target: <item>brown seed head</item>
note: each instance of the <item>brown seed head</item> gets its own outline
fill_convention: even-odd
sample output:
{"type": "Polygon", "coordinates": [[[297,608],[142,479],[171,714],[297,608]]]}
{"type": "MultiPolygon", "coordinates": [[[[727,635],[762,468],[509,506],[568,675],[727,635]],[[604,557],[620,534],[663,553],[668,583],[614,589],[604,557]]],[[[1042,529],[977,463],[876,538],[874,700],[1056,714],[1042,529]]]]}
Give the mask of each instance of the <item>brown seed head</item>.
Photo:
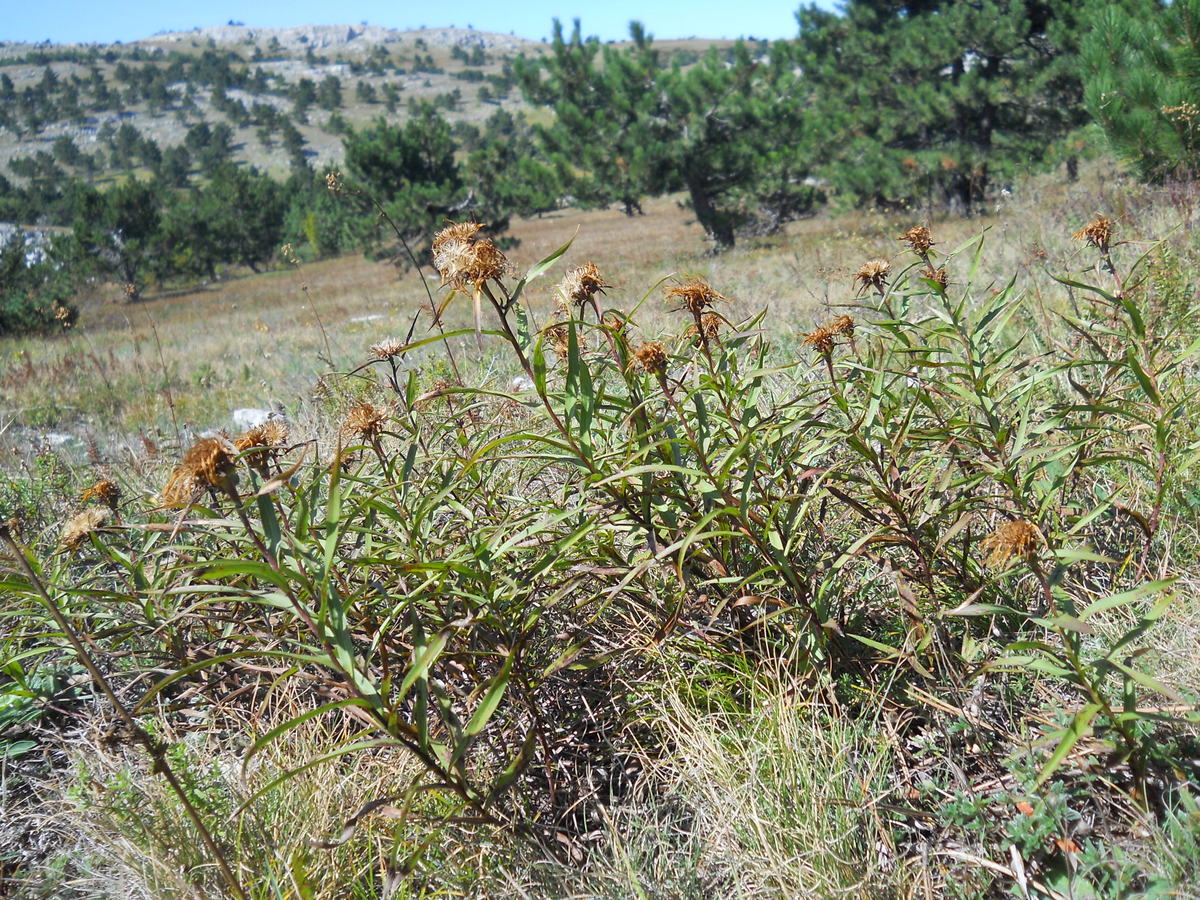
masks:
{"type": "Polygon", "coordinates": [[[657,375],[665,374],[667,369],[668,357],[664,346],[661,342],[653,341],[644,344],[635,352],[634,358],[639,367],[648,374],[657,375]]]}
{"type": "Polygon", "coordinates": [[[213,437],[197,439],[185,455],[177,471],[196,485],[225,489],[232,487],[235,471],[235,462],[236,450],[230,442],[222,438],[213,437]]]}
{"type": "Polygon", "coordinates": [[[1074,239],[1083,239],[1089,244],[1096,247],[1103,253],[1108,253],[1111,240],[1115,232],[1115,222],[1103,215],[1098,215],[1095,219],[1083,228],[1073,234],[1074,239]]]}
{"type": "Polygon", "coordinates": [[[604,281],[594,263],[588,262],[583,265],[568,271],[558,286],[559,293],[566,300],[577,305],[581,305],[589,300],[597,293],[604,293],[604,289],[614,286],[604,281]]]}
{"type": "Polygon", "coordinates": [[[835,340],[837,333],[828,324],[817,328],[805,335],[803,344],[810,346],[822,355],[827,356],[831,354],[835,346],[835,340]]]}
{"type": "Polygon", "coordinates": [[[472,222],[452,223],[436,234],[433,243],[434,266],[442,277],[442,285],[456,289],[477,288],[485,282],[503,277],[509,270],[508,260],[491,239],[477,236],[482,225],[472,222]]]}
{"type": "Polygon", "coordinates": [[[920,272],[921,276],[938,284],[940,287],[945,288],[948,282],[948,277],[945,267],[940,267],[935,270],[932,266],[926,266],[920,272]]]}
{"type": "Polygon", "coordinates": [[[14,516],[0,523],[0,537],[11,540],[18,541],[21,539],[23,529],[22,524],[20,519],[14,516]]]}
{"type": "Polygon", "coordinates": [[[622,313],[615,311],[609,311],[604,314],[602,322],[617,334],[621,334],[625,332],[628,326],[628,320],[622,313]]]}
{"type": "Polygon", "coordinates": [[[382,360],[389,360],[402,355],[406,349],[406,344],[398,338],[388,338],[370,346],[369,350],[373,357],[382,360]]]}
{"type": "Polygon", "coordinates": [[[84,490],[81,495],[81,499],[84,503],[94,500],[99,502],[111,509],[115,510],[121,496],[121,488],[114,482],[104,478],[84,490]]]}
{"type": "Polygon", "coordinates": [[[1014,557],[1029,560],[1036,556],[1037,551],[1045,542],[1040,530],[1030,522],[1023,520],[1012,520],[1000,526],[981,542],[981,548],[989,554],[986,560],[987,565],[997,568],[1003,567],[1014,557]]]}
{"type": "Polygon", "coordinates": [[[705,282],[699,279],[691,279],[665,288],[665,296],[670,301],[676,301],[680,304],[676,309],[686,309],[694,315],[698,315],[718,301],[727,299],[705,282]]]}
{"type": "Polygon", "coordinates": [[[106,520],[109,514],[108,510],[96,507],[90,507],[74,515],[65,523],[60,538],[60,546],[65,549],[73,551],[79,549],[82,545],[106,520]]]}
{"type": "Polygon", "coordinates": [[[344,190],[344,186],[340,172],[334,170],[326,173],[326,185],[328,190],[335,195],[340,195],[344,190]]]}
{"type": "Polygon", "coordinates": [[[561,358],[566,358],[569,353],[569,325],[560,322],[549,326],[544,329],[545,338],[556,355],[561,358]]]}
{"type": "Polygon", "coordinates": [[[271,418],[234,439],[233,446],[240,454],[252,450],[258,451],[245,456],[250,465],[258,466],[265,464],[269,456],[286,444],[290,436],[289,426],[281,419],[271,418]]]}
{"type": "Polygon", "coordinates": [[[863,263],[854,276],[854,282],[859,285],[860,291],[870,286],[880,293],[883,293],[887,283],[887,279],[890,273],[890,263],[883,259],[873,259],[863,263]]]}
{"type": "Polygon", "coordinates": [[[376,440],[382,431],[387,419],[387,413],[366,400],[351,408],[341,425],[341,432],[345,436],[365,442],[372,442],[376,440]]]}
{"type": "Polygon", "coordinates": [[[924,256],[934,244],[929,229],[922,225],[912,226],[897,239],[906,242],[915,253],[924,256]]]}
{"type": "Polygon", "coordinates": [[[723,321],[719,314],[711,312],[701,314],[699,323],[688,327],[685,336],[691,336],[696,344],[700,344],[702,336],[704,341],[710,342],[718,339],[723,321]]]}
{"type": "Polygon", "coordinates": [[[852,338],[855,332],[855,323],[854,318],[847,314],[843,314],[838,316],[829,323],[828,327],[837,335],[852,338]]]}

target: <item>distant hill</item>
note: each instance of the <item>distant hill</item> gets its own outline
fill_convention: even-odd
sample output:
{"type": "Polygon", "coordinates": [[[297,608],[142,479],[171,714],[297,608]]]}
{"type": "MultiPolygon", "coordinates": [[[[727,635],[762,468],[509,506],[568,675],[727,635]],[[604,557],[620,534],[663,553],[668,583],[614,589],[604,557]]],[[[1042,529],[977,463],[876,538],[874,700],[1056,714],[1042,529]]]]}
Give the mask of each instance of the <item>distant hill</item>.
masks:
{"type": "Polygon", "coordinates": [[[286,171],[289,155],[274,120],[263,123],[261,114],[268,106],[298,129],[307,155],[315,167],[340,159],[342,131],[381,116],[405,119],[410,102],[433,101],[450,122],[480,122],[498,108],[524,106],[506,74],[507,63],[518,55],[539,53],[544,45],[518,37],[458,28],[401,31],[377,26],[321,25],[263,28],[229,25],[158,35],[126,44],[100,45],[0,44],[0,76],[12,89],[0,98],[0,173],[19,183],[26,177],[20,158],[45,153],[59,158],[60,165],[85,157],[81,170],[98,179],[125,167],[111,165],[113,132],[127,124],[163,150],[183,144],[189,129],[202,122],[230,126],[235,159],[272,171],[286,171]],[[305,79],[315,86],[332,77],[341,88],[335,104],[310,103],[305,115],[295,115],[296,97],[305,79]],[[209,68],[208,77],[178,76],[179,62],[197,59],[209,51],[225,59],[236,77],[209,68]],[[141,91],[151,80],[146,68],[170,73],[168,82],[141,91]]]}

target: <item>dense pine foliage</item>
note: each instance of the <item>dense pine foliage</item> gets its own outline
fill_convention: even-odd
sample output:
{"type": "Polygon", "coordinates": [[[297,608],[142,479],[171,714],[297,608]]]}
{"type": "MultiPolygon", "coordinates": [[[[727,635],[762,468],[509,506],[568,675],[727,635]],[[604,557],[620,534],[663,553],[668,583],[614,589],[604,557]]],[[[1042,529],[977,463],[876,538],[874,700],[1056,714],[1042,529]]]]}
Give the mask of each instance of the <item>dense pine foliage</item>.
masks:
{"type": "MultiPolygon", "coordinates": [[[[128,122],[101,128],[95,152],[85,152],[65,133],[31,156],[15,157],[0,180],[0,221],[61,228],[41,278],[24,272],[22,289],[44,312],[71,290],[104,280],[121,282],[136,299],[146,288],[214,279],[228,267],[261,268],[284,242],[313,257],[360,249],[394,253],[450,217],[476,219],[499,235],[512,215],[535,215],[567,202],[590,207],[617,204],[634,216],[645,198],[680,191],[716,250],[732,247],[740,235],[765,235],[825,204],[970,213],[1026,173],[1065,162],[1070,177],[1097,122],[1120,154],[1150,180],[1193,172],[1199,140],[1200,7],[1196,2],[1024,0],[851,0],[835,12],[810,7],[799,10],[797,38],[665,54],[636,21],[628,44],[603,46],[576,22],[569,35],[557,21],[547,53],[513,59],[487,75],[479,66],[494,62],[480,48],[451,55],[462,85],[478,83],[478,102],[486,107],[518,87],[533,116],[501,106],[480,125],[446,118],[465,103],[460,87],[431,100],[409,97],[402,117],[396,84],[355,82],[356,102],[387,111],[356,129],[342,115],[350,88],[337,74],[289,81],[272,70],[260,47],[250,59],[211,48],[192,56],[64,50],[78,71],[60,76],[45,50],[19,62],[45,65],[40,79],[19,89],[7,74],[0,75],[0,127],[34,140],[48,125],[140,104],[157,116],[172,113],[187,126],[181,142],[163,147],[128,122]],[[330,171],[315,171],[301,131],[320,111],[326,132],[341,137],[345,171],[333,180],[372,202],[330,204],[326,192],[330,171]],[[252,128],[263,147],[282,147],[291,169],[266,173],[236,163],[236,129],[252,128]],[[201,94],[223,120],[211,122],[197,112],[201,94]]],[[[351,76],[405,72],[385,51],[350,65],[351,76]]],[[[419,53],[406,63],[413,72],[442,72],[431,55],[419,53]]],[[[5,330],[24,330],[19,317],[6,320],[5,330]]]]}

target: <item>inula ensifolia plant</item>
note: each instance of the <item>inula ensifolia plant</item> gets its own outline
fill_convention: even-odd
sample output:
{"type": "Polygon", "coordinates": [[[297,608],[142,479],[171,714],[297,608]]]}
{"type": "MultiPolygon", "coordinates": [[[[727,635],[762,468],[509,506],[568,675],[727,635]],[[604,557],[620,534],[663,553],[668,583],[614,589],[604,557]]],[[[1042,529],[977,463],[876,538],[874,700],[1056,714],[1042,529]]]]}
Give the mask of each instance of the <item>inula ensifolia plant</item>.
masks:
{"type": "MultiPolygon", "coordinates": [[[[1146,632],[1169,611],[1174,574],[1161,544],[1198,445],[1187,407],[1196,322],[1146,314],[1138,265],[1123,272],[1111,228],[1086,235],[1114,289],[1064,278],[1063,330],[1050,337],[1029,327],[1031,300],[1012,285],[979,284],[980,239],[938,256],[928,228],[907,230],[908,262],[868,260],[845,287],[845,312],[805,326],[747,314],[702,278],[671,281],[653,299],[675,316],[667,334],[645,333],[606,273],[591,262],[564,273],[554,319],[538,329],[525,289],[567,254],[567,244],[520,276],[476,223],[450,223],[431,242],[445,296],[428,295],[432,334],[376,340],[352,376],[374,371],[383,382],[344,405],[326,440],[291,445],[287,427],[275,422],[232,439],[202,438],[189,448],[164,488],[161,507],[137,513],[126,490],[119,520],[106,518],[122,494],[97,487],[65,529],[45,580],[48,594],[112,600],[90,612],[98,644],[120,640],[126,666],[157,674],[130,714],[134,719],[191,681],[201,693],[224,672],[240,684],[290,684],[311,703],[251,741],[243,765],[257,766],[265,748],[316,717],[337,717],[348,736],[326,753],[403,752],[417,767],[385,800],[403,829],[469,822],[562,848],[597,826],[591,804],[611,800],[589,780],[563,770],[586,678],[633,660],[704,645],[786,674],[807,691],[826,673],[853,678],[858,690],[910,704],[909,678],[950,691],[1015,670],[1054,677],[1077,701],[1040,774],[1048,779],[1088,730],[1144,773],[1151,748],[1147,695],[1180,696],[1140,665],[1146,632]],[[495,340],[524,379],[468,384],[454,362],[424,391],[414,352],[473,333],[495,340]],[[1137,546],[1105,546],[1101,526],[1117,515],[1138,525],[1137,546]],[[446,331],[442,315],[457,296],[476,308],[476,327],[446,331]]],[[[599,704],[621,719],[619,689],[599,704]]],[[[303,773],[272,774],[261,793],[303,773]]]]}

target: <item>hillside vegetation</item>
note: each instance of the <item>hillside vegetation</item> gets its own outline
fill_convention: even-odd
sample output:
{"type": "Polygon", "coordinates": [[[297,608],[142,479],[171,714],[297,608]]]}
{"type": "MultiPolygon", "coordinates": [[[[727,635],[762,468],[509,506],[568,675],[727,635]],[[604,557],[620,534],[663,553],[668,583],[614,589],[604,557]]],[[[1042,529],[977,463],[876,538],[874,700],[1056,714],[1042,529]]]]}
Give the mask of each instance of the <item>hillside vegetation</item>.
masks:
{"type": "MultiPolygon", "coordinates": [[[[797,41],[662,50],[635,26],[630,44],[605,47],[557,27],[544,53],[499,61],[515,98],[475,134],[428,105],[345,132],[342,161],[319,171],[295,153],[285,182],[226,156],[169,180],[161,162],[106,163],[74,180],[15,175],[0,202],[47,214],[48,245],[12,244],[2,258],[5,361],[0,366],[0,895],[19,897],[273,898],[418,897],[1189,897],[1200,880],[1200,658],[1197,654],[1198,209],[1187,95],[1200,5],[858,2],[836,15],[803,9],[797,41]],[[1113,27],[1151,44],[1114,42],[1113,27]]],[[[227,54],[216,45],[126,63],[238,73],[270,35],[227,54]]],[[[427,47],[467,66],[473,49],[427,47]]]]}

